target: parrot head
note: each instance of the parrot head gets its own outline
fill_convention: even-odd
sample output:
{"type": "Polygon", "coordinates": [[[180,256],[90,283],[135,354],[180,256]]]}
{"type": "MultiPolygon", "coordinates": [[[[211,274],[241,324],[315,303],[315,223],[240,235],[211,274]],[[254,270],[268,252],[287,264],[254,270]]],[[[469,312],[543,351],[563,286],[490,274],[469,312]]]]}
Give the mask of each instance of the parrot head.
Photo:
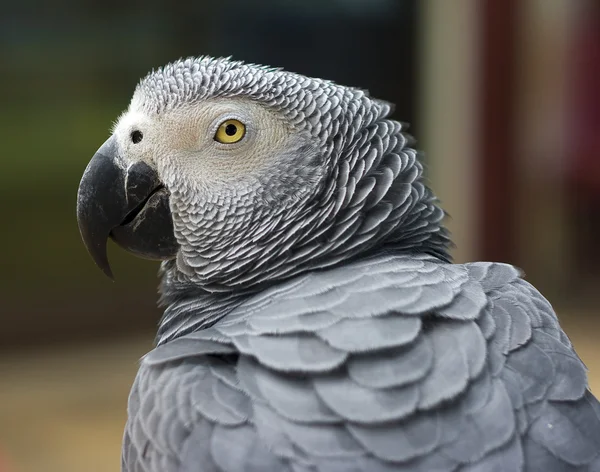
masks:
{"type": "Polygon", "coordinates": [[[77,213],[81,236],[94,261],[107,275],[112,276],[106,251],[108,237],[137,256],[164,261],[163,268],[173,280],[199,285],[217,291],[289,276],[311,268],[328,266],[383,243],[409,248],[423,247],[446,258],[449,238],[441,223],[444,215],[431,192],[422,182],[422,167],[399,123],[388,119],[392,107],[386,102],[370,98],[365,91],[276,69],[224,59],[201,57],[178,61],[150,73],[138,85],[128,108],[116,122],[111,136],[98,150],[84,172],[78,192],[77,213]]]}

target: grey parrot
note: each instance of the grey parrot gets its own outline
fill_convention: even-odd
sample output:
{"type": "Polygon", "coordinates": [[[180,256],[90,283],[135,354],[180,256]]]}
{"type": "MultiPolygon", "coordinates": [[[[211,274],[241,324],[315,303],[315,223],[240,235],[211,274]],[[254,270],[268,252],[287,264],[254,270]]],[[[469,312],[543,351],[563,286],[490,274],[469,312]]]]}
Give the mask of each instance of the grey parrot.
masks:
{"type": "Polygon", "coordinates": [[[142,358],[129,398],[122,452],[123,472],[235,472],[548,471],[600,471],[600,404],[588,389],[587,373],[547,300],[511,265],[484,262],[453,264],[450,256],[451,238],[444,226],[445,213],[423,177],[423,166],[404,125],[391,119],[392,104],[370,97],[367,91],[278,69],[221,58],[199,57],[177,61],[151,72],[138,85],[129,106],[85,169],[78,192],[77,215],[83,241],[99,267],[112,276],[105,248],[108,238],[138,256],[161,261],[160,303],[164,308],[154,349],[142,358]]]}

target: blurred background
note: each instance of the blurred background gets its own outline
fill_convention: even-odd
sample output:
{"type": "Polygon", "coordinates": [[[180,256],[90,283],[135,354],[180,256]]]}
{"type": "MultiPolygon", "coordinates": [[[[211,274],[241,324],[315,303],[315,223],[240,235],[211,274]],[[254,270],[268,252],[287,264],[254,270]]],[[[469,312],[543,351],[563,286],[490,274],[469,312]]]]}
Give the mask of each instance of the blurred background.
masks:
{"type": "Polygon", "coordinates": [[[425,154],[430,180],[453,219],[448,222],[457,242],[456,261],[481,259],[511,262],[524,269],[528,277],[554,304],[566,329],[590,369],[593,388],[600,389],[599,333],[600,275],[600,3],[596,0],[232,0],[200,0],[175,6],[158,0],[85,2],[27,0],[0,4],[0,129],[2,145],[0,179],[2,271],[0,289],[0,461],[11,471],[118,471],[127,394],[141,355],[151,348],[159,312],[156,306],[157,264],[136,259],[110,246],[116,283],[109,282],[94,265],[81,244],[75,217],[76,190],[87,161],[108,136],[112,122],[127,105],[137,81],[151,69],[187,55],[232,55],[235,59],[264,63],[370,90],[375,96],[397,103],[395,118],[409,123],[425,154]]]}

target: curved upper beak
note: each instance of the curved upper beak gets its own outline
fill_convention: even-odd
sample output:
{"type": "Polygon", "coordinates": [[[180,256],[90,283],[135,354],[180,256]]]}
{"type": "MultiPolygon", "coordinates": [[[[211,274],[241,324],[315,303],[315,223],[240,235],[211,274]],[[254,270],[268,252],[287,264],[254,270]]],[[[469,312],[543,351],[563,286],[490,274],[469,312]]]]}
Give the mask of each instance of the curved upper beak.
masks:
{"type": "Polygon", "coordinates": [[[110,137],[95,154],[85,170],[79,186],[77,202],[77,219],[83,242],[95,262],[106,275],[113,278],[107,255],[106,243],[109,237],[126,250],[145,258],[163,260],[175,257],[178,247],[173,231],[173,226],[169,203],[169,194],[158,177],[157,172],[144,162],[138,162],[126,167],[120,164],[115,137],[110,137]]]}

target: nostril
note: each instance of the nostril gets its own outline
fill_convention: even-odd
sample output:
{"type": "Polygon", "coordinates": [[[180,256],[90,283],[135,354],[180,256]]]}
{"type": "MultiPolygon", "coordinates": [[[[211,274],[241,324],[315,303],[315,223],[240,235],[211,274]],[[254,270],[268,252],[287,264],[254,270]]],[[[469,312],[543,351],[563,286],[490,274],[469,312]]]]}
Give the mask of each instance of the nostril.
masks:
{"type": "Polygon", "coordinates": [[[135,144],[140,143],[143,138],[143,134],[142,132],[138,130],[133,130],[135,131],[132,131],[130,136],[133,143],[135,144]]]}

